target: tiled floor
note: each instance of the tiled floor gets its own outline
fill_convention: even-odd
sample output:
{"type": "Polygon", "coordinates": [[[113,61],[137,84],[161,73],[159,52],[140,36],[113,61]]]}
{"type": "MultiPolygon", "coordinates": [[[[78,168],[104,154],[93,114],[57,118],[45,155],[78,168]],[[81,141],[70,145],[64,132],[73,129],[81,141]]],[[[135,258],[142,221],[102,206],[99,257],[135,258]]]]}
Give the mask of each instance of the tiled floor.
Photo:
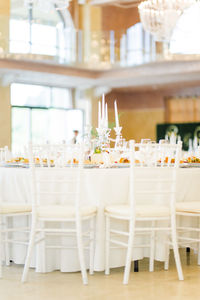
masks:
{"type": "Polygon", "coordinates": [[[148,273],[148,260],[146,259],[140,262],[140,273],[131,273],[129,285],[125,286],[122,284],[123,268],[112,269],[110,276],[105,276],[103,272],[96,272],[93,276],[89,276],[89,286],[82,286],[80,273],[60,273],[58,271],[46,274],[37,274],[34,270],[30,270],[28,282],[24,284],[20,283],[20,279],[23,267],[14,265],[3,268],[3,279],[0,280],[0,300],[58,300],[62,299],[73,300],[77,299],[92,300],[105,300],[138,299],[136,300],[144,299],[153,300],[158,299],[167,300],[171,299],[182,300],[196,300],[200,299],[200,266],[197,266],[196,256],[191,251],[189,264],[185,251],[181,251],[181,256],[185,279],[184,281],[178,281],[176,271],[174,264],[173,255],[171,255],[170,266],[169,271],[163,271],[163,263],[156,262],[154,273],[148,273]]]}

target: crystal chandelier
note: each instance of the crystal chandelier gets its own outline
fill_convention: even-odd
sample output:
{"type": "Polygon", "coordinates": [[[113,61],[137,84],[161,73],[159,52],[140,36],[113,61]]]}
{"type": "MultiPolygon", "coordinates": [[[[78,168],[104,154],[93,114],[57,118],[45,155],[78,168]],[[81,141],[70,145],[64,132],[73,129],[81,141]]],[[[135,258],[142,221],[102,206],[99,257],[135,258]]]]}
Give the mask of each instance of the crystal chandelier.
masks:
{"type": "Polygon", "coordinates": [[[152,34],[157,41],[170,41],[172,35],[173,29],[174,29],[179,18],[182,14],[184,10],[188,8],[192,5],[196,3],[196,0],[148,0],[140,3],[138,7],[141,21],[144,29],[148,32],[152,34]]]}

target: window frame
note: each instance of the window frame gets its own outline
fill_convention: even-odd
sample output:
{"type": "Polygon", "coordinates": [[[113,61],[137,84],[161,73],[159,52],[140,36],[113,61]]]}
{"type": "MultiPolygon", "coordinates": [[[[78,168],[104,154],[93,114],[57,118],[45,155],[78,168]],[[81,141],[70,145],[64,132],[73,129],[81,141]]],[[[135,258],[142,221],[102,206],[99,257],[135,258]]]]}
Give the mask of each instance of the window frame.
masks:
{"type": "MultiPolygon", "coordinates": [[[[29,121],[29,126],[30,130],[29,135],[29,139],[32,140],[32,110],[44,110],[49,111],[47,110],[54,109],[64,111],[78,110],[82,112],[83,121],[81,130],[84,136],[84,128],[85,118],[86,118],[84,109],[74,107],[74,104],[72,100],[71,103],[71,108],[57,107],[52,105],[53,103],[53,92],[52,92],[54,88],[57,89],[70,90],[72,89],[56,86],[52,86],[35,84],[29,83],[14,82],[11,84],[11,88],[12,88],[12,84],[19,84],[37,86],[46,87],[50,89],[50,106],[46,107],[42,106],[44,107],[39,106],[17,105],[16,104],[12,105],[12,98],[10,102],[11,110],[11,116],[12,114],[12,110],[13,108],[22,109],[28,109],[29,111],[30,118],[29,121]]],[[[12,137],[13,132],[12,121],[12,117],[11,120],[11,147],[12,149],[12,145],[13,135],[12,137]]]]}

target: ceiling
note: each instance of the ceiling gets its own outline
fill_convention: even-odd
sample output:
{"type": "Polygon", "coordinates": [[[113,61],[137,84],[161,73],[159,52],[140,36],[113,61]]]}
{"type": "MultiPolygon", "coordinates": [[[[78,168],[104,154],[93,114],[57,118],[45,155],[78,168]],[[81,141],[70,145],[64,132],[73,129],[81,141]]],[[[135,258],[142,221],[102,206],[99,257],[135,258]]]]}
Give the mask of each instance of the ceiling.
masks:
{"type": "MultiPolygon", "coordinates": [[[[55,9],[51,10],[44,10],[38,9],[37,5],[33,6],[33,16],[34,20],[42,21],[43,23],[50,24],[56,24],[61,21],[59,15],[55,9]]],[[[11,17],[16,18],[24,19],[27,20],[28,18],[28,9],[26,5],[24,5],[24,0],[11,0],[11,17]]]]}
{"type": "Polygon", "coordinates": [[[183,59],[182,61],[164,61],[126,68],[122,68],[104,71],[95,71],[81,68],[62,66],[55,63],[46,63],[21,60],[8,59],[2,58],[0,61],[0,76],[2,85],[7,85],[13,82],[29,83],[36,84],[65,87],[84,89],[90,88],[105,87],[109,89],[117,89],[124,92],[131,91],[158,90],[163,89],[187,87],[194,86],[200,86],[200,60],[193,60],[187,61],[183,59]]]}
{"type": "MultiPolygon", "coordinates": [[[[37,5],[34,5],[33,14],[33,18],[37,20],[41,20],[45,23],[57,24],[60,20],[59,16],[55,9],[51,10],[43,10],[39,9],[37,5]]],[[[107,5],[112,5],[124,8],[135,7],[142,1],[140,0],[90,0],[89,4],[98,6],[107,5]]],[[[28,18],[28,10],[26,6],[24,4],[24,0],[10,0],[11,2],[11,15],[15,18],[29,19],[28,18]]],[[[79,0],[79,2],[83,4],[85,0],[79,0]]]]}
{"type": "Polygon", "coordinates": [[[90,3],[91,5],[95,5],[97,6],[102,5],[100,6],[105,5],[111,5],[123,8],[137,7],[138,5],[141,1],[142,0],[91,0],[90,3]]]}

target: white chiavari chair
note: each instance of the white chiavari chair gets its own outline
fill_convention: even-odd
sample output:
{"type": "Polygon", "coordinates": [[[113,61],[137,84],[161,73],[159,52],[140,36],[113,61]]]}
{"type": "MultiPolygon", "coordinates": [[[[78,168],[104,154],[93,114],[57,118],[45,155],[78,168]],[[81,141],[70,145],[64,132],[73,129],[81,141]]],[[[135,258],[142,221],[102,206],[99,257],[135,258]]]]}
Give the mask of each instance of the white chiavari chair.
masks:
{"type": "MultiPolygon", "coordinates": [[[[21,233],[29,234],[29,230],[30,230],[28,226],[22,227],[17,227],[12,225],[12,219],[17,217],[20,218],[26,216],[30,216],[32,207],[27,203],[14,203],[0,202],[0,245],[4,246],[5,258],[6,265],[9,266],[10,264],[10,245],[12,244],[16,244],[27,245],[27,239],[21,239],[15,238],[16,233],[18,235],[21,233]]],[[[0,254],[0,277],[2,277],[2,259],[3,261],[2,252],[2,247],[1,246],[0,254]]]]}
{"type": "Polygon", "coordinates": [[[0,148],[0,162],[6,162],[8,155],[8,146],[4,146],[6,147],[0,148]]]}
{"type": "MultiPolygon", "coordinates": [[[[21,233],[29,234],[29,227],[19,227],[13,226],[13,218],[18,218],[26,216],[29,217],[31,210],[31,205],[27,203],[22,203],[8,202],[1,198],[0,201],[0,277],[2,277],[2,271],[3,249],[4,247],[5,261],[7,266],[10,265],[10,244],[23,244],[27,245],[27,240],[20,239],[14,235],[18,235],[21,233]]],[[[8,148],[6,145],[4,148],[0,148],[0,162],[6,162],[8,158],[9,154],[8,148]]]]}
{"type": "Polygon", "coordinates": [[[157,238],[157,234],[162,232],[166,234],[166,253],[165,268],[168,268],[169,244],[173,247],[178,276],[179,280],[183,280],[183,276],[177,243],[176,226],[175,198],[177,170],[179,166],[181,146],[181,142],[177,145],[143,144],[135,144],[134,141],[130,141],[130,172],[129,197],[124,205],[124,198],[121,205],[110,205],[105,207],[106,225],[106,260],[105,273],[110,274],[110,256],[111,246],[124,247],[128,248],[127,249],[124,276],[123,283],[128,285],[131,264],[134,248],[149,248],[150,254],[150,261],[149,270],[154,271],[155,243],[157,238]],[[128,230],[119,230],[111,226],[113,221],[118,220],[128,222],[128,230]],[[146,235],[147,244],[135,244],[136,237],[142,235],[146,235]],[[128,241],[124,243],[124,239],[128,239],[128,241]],[[174,163],[170,163],[174,160],[174,163]]]}
{"type": "Polygon", "coordinates": [[[194,249],[197,254],[197,264],[200,265],[200,201],[186,201],[182,202],[177,202],[176,207],[176,213],[179,219],[178,221],[179,225],[178,226],[177,225],[179,246],[181,247],[190,248],[194,249]],[[182,225],[182,220],[184,223],[184,225],[182,225]]]}
{"type": "Polygon", "coordinates": [[[83,283],[87,285],[88,281],[84,255],[84,249],[88,247],[90,254],[90,274],[93,274],[94,246],[94,230],[96,211],[96,207],[88,205],[84,203],[84,196],[81,192],[81,185],[83,174],[83,147],[80,145],[47,145],[43,146],[31,146],[29,158],[30,162],[32,181],[32,189],[31,193],[32,201],[32,220],[30,240],[26,260],[22,277],[22,282],[26,282],[34,245],[39,243],[43,243],[43,252],[42,257],[45,261],[45,253],[47,248],[66,249],[74,249],[78,251],[79,260],[83,283]],[[44,242],[49,235],[59,235],[65,237],[74,237],[76,240],[76,245],[63,245],[61,239],[61,244],[48,245],[44,242]],[[83,223],[89,222],[89,228],[83,229],[83,223]],[[60,227],[53,226],[55,221],[60,227]],[[74,227],[69,226],[72,222],[74,227]],[[51,222],[52,227],[48,227],[51,222]],[[34,161],[33,154],[36,158],[34,161]]]}

